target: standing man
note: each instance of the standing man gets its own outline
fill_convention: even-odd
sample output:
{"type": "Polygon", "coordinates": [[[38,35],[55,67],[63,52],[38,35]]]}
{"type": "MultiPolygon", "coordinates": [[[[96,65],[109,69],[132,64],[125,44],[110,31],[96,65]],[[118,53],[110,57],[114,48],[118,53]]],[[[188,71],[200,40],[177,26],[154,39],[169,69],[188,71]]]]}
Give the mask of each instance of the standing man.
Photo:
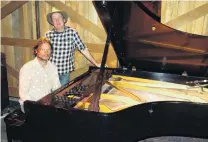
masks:
{"type": "Polygon", "coordinates": [[[23,65],[24,66],[20,69],[19,78],[19,92],[20,100],[19,100],[21,107],[22,111],[24,112],[23,106],[23,102],[27,100],[37,101],[48,94],[61,86],[58,75],[58,72],[56,66],[52,64],[49,60],[52,50],[50,41],[46,37],[38,39],[37,43],[34,47],[34,51],[35,59],[23,65]]]}
{"type": "Polygon", "coordinates": [[[51,57],[51,61],[57,66],[58,70],[59,78],[62,85],[63,85],[69,82],[70,72],[74,70],[74,53],[76,48],[94,65],[100,68],[100,64],[97,63],[92,56],[89,51],[85,46],[80,38],[78,34],[73,28],[65,26],[65,24],[68,20],[68,16],[66,12],[64,11],[58,11],[47,14],[47,20],[49,24],[53,25],[54,28],[46,33],[46,37],[49,38],[53,46],[54,50],[51,57]]]}

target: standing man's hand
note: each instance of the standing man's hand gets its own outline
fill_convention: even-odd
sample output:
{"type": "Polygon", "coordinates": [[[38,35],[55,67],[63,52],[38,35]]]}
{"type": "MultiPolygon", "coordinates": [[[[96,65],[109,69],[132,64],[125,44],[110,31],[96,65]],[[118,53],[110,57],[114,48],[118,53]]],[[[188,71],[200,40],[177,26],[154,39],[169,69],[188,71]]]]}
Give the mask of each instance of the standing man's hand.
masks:
{"type": "Polygon", "coordinates": [[[100,63],[96,63],[95,65],[96,67],[100,67],[102,65],[100,63]]]}
{"type": "MultiPolygon", "coordinates": [[[[102,64],[98,63],[94,66],[99,67],[101,67],[101,65],[102,64]]],[[[108,67],[106,64],[105,67],[108,67]]]]}

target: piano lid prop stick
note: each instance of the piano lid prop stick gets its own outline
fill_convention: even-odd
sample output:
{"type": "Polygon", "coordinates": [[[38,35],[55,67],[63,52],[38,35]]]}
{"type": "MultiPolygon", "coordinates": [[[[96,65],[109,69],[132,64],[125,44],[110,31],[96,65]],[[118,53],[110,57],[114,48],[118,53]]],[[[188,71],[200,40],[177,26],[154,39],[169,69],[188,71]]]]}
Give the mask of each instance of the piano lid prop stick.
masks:
{"type": "Polygon", "coordinates": [[[106,63],[107,57],[109,46],[110,41],[111,27],[109,31],[108,32],[108,33],[105,46],[103,55],[101,64],[100,71],[97,77],[96,84],[94,88],[92,99],[91,104],[90,102],[89,110],[92,111],[99,112],[100,108],[99,107],[99,102],[102,88],[103,80],[104,73],[105,69],[105,65],[106,63]]]}

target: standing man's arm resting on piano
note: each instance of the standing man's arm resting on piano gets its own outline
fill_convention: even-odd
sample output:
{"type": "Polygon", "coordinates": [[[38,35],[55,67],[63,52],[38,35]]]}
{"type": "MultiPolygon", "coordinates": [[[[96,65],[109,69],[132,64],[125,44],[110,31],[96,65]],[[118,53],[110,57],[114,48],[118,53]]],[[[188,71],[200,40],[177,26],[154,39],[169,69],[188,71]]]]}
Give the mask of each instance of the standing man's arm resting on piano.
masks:
{"type": "Polygon", "coordinates": [[[90,53],[88,49],[88,48],[83,49],[85,50],[81,50],[81,53],[94,65],[98,67],[100,67],[100,64],[97,63],[90,53]]]}
{"type": "Polygon", "coordinates": [[[91,54],[88,49],[84,44],[81,39],[79,35],[76,31],[74,31],[73,36],[73,41],[75,45],[76,48],[84,55],[86,59],[92,63],[94,65],[98,67],[100,67],[100,64],[97,63],[91,54]]]}

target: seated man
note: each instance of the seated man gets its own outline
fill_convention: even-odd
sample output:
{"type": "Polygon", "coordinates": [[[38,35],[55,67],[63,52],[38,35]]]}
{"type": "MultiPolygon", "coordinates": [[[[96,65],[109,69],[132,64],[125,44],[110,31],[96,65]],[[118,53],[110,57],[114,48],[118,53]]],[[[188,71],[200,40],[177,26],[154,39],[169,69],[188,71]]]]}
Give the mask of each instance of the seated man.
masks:
{"type": "Polygon", "coordinates": [[[46,38],[41,38],[39,39],[38,39],[37,43],[34,47],[34,51],[35,59],[27,63],[20,69],[19,78],[19,92],[20,100],[19,100],[21,107],[21,108],[24,113],[23,105],[23,101],[28,100],[36,101],[40,99],[61,86],[58,75],[58,72],[56,66],[52,64],[49,60],[52,51],[52,47],[50,41],[46,38]]]}

